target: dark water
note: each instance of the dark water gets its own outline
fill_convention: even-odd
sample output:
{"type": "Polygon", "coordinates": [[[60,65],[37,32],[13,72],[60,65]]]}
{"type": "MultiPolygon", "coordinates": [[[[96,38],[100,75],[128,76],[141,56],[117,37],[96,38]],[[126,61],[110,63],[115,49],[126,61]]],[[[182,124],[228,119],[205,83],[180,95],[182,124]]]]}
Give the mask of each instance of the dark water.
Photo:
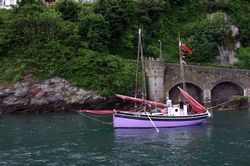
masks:
{"type": "MultiPolygon", "coordinates": [[[[160,129],[160,133],[156,133],[154,129],[129,130],[125,129],[114,130],[112,126],[103,124],[89,119],[76,113],[62,114],[30,115],[16,115],[0,116],[0,166],[31,165],[37,166],[42,165],[56,166],[69,165],[167,165],[191,165],[212,165],[216,166],[225,165],[250,166],[250,112],[246,111],[236,112],[214,112],[213,119],[208,120],[207,124],[197,126],[177,128],[160,129]]],[[[111,117],[101,118],[106,121],[111,121],[111,117]]]]}

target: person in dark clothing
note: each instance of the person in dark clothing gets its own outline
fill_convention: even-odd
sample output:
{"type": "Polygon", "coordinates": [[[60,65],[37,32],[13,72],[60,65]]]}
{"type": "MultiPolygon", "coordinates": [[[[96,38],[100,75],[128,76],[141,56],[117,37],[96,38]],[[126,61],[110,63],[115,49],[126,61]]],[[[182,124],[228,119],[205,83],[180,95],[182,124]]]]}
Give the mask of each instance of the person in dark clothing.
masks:
{"type": "Polygon", "coordinates": [[[179,102],[180,109],[184,109],[184,103],[181,99],[179,102]]]}
{"type": "Polygon", "coordinates": [[[180,115],[184,115],[184,102],[181,100],[179,100],[180,114],[180,115]]]}
{"type": "Polygon", "coordinates": [[[187,113],[190,114],[192,113],[192,108],[190,104],[187,104],[187,113]]]}

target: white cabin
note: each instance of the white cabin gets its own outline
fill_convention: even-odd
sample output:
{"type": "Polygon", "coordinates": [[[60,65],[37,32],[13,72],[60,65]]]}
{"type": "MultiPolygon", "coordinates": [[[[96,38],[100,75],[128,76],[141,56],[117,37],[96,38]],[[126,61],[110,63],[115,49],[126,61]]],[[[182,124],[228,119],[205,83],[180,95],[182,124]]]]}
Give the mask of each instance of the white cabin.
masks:
{"type": "Polygon", "coordinates": [[[184,105],[184,109],[182,111],[179,106],[180,105],[173,105],[173,107],[169,108],[168,107],[168,112],[169,116],[187,116],[188,115],[187,110],[187,105],[184,105]]]}

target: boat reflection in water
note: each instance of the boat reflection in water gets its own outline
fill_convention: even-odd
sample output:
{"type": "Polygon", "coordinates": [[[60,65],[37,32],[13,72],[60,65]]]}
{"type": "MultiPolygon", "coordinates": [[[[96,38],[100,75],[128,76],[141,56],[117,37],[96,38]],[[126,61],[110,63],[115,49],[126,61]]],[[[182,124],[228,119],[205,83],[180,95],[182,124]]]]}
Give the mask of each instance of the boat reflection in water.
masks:
{"type": "Polygon", "coordinates": [[[160,128],[158,133],[154,128],[146,129],[114,129],[114,156],[122,161],[129,162],[135,161],[136,157],[136,162],[141,163],[138,165],[197,165],[199,162],[201,166],[204,161],[205,163],[210,159],[204,158],[204,154],[208,152],[213,151],[214,146],[210,144],[212,141],[213,126],[210,125],[208,120],[208,124],[202,125],[190,126],[174,128],[160,128]],[[119,151],[115,149],[119,149],[119,151]]]}
{"type": "Polygon", "coordinates": [[[205,125],[200,125],[183,127],[173,128],[161,128],[159,133],[156,132],[153,128],[149,129],[115,129],[114,131],[115,137],[115,142],[126,143],[141,144],[146,143],[150,143],[154,142],[173,145],[184,146],[188,145],[194,141],[199,141],[205,139],[209,139],[211,136],[212,127],[205,125]]]}

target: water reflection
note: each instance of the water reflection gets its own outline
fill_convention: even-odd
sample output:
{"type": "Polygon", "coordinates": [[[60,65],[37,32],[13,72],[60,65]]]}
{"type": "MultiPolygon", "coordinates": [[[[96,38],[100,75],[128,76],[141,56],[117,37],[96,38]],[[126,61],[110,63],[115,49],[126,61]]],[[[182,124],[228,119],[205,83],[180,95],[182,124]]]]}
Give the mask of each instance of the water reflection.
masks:
{"type": "MultiPolygon", "coordinates": [[[[207,123],[203,125],[175,128],[170,128],[160,129],[160,134],[153,129],[113,129],[112,125],[106,125],[78,115],[79,114],[60,114],[38,115],[16,116],[2,116],[0,119],[0,141],[0,165],[133,165],[166,165],[170,166],[183,165],[249,165],[250,157],[250,138],[250,112],[246,111],[242,111],[238,112],[234,111],[220,112],[216,111],[212,119],[208,119],[207,123]]],[[[109,122],[112,118],[101,119],[109,122]]]]}
{"type": "Polygon", "coordinates": [[[200,157],[201,158],[200,154],[204,154],[203,150],[207,145],[203,142],[209,142],[212,136],[213,130],[213,125],[207,124],[202,125],[192,126],[185,127],[171,128],[161,128],[159,133],[156,132],[155,129],[114,129],[114,147],[113,152],[115,157],[124,162],[133,161],[133,156],[136,156],[137,161],[140,161],[140,164],[144,165],[145,164],[156,163],[160,165],[166,165],[165,161],[168,160],[168,165],[195,165],[200,157]],[[120,155],[116,155],[119,151],[120,155]],[[144,159],[147,158],[147,160],[144,159]]]}
{"type": "Polygon", "coordinates": [[[171,144],[178,144],[178,146],[185,146],[194,141],[198,139],[202,139],[211,137],[212,126],[209,126],[206,124],[202,125],[192,126],[185,127],[171,128],[162,128],[158,130],[161,132],[157,133],[154,129],[116,129],[114,130],[115,138],[115,142],[118,143],[129,143],[138,144],[151,143],[157,141],[158,143],[171,144]]]}

